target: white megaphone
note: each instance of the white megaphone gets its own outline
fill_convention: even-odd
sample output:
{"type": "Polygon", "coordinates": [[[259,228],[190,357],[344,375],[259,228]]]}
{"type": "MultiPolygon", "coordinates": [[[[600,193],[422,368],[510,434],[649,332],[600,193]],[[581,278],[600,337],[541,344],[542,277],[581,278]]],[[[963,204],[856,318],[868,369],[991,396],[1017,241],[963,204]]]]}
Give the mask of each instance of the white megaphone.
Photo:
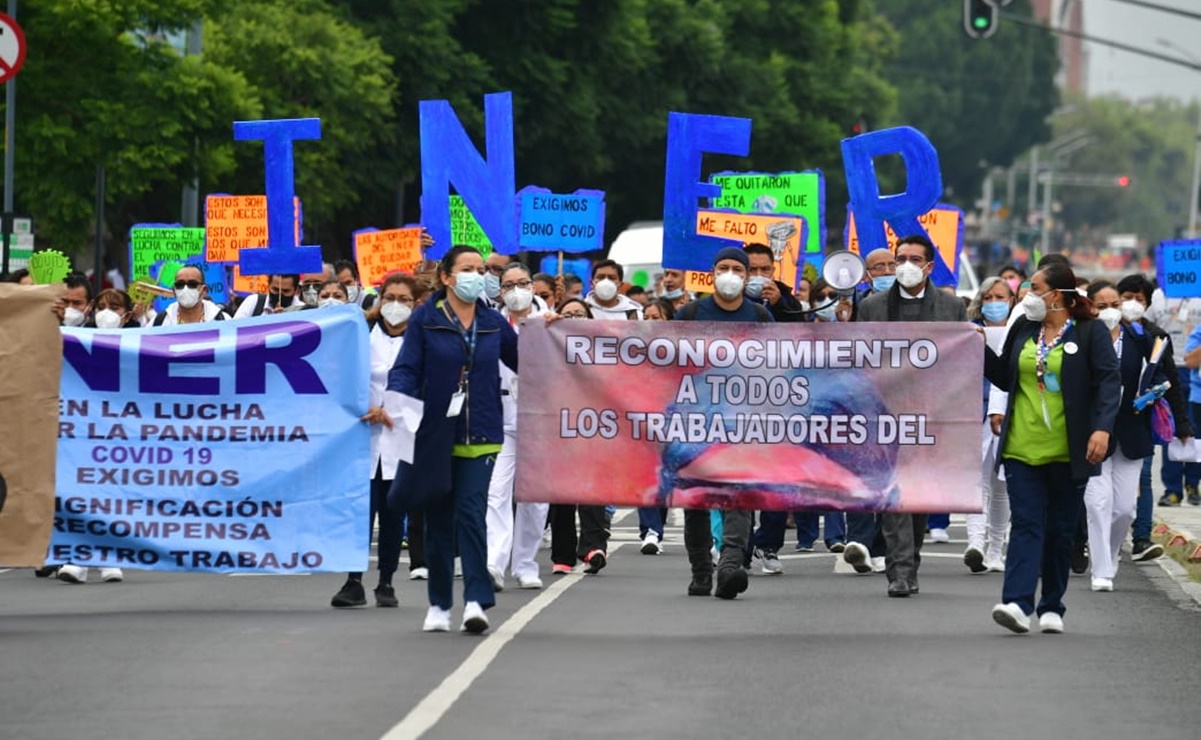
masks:
{"type": "Polygon", "coordinates": [[[839,250],[829,253],[824,260],[822,270],[822,277],[834,290],[843,295],[851,294],[863,279],[866,273],[866,268],[863,259],[857,254],[848,250],[839,250]]]}

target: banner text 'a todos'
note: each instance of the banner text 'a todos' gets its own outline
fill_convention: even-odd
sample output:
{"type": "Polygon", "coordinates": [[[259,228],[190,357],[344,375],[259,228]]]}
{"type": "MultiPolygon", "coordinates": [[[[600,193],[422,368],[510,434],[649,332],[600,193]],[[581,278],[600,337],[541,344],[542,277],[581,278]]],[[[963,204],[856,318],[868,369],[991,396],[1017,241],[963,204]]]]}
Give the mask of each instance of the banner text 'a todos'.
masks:
{"type": "Polygon", "coordinates": [[[886,323],[840,324],[656,323],[585,321],[527,325],[521,334],[522,387],[540,389],[538,401],[519,405],[517,498],[527,501],[701,508],[886,510],[921,512],[979,511],[982,341],[970,325],[886,323]]]}
{"type": "Polygon", "coordinates": [[[369,432],[359,418],[368,403],[368,336],[360,311],[353,305],[227,322],[126,331],[63,329],[64,354],[59,421],[55,526],[48,561],[163,570],[280,572],[364,570],[367,563],[368,532],[369,432]]]}

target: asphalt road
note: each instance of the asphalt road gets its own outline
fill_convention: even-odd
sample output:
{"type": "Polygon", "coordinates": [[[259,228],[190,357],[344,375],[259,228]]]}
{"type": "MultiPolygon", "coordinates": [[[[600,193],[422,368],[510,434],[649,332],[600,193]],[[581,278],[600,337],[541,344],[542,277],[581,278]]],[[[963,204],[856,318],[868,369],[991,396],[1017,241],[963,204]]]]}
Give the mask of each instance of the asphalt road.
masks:
{"type": "Polygon", "coordinates": [[[788,555],[785,576],[753,576],[748,592],[733,602],[684,595],[689,573],[678,528],[669,530],[666,553],[654,558],[638,554],[632,515],[619,521],[609,567],[599,577],[561,576],[541,592],[506,590],[489,614],[494,630],[482,637],[421,633],[425,584],[400,582],[401,608],[337,611],[327,605],[343,578],[334,574],[263,577],[164,574],[128,571],[125,583],[75,586],[34,578],[28,570],[0,573],[0,739],[70,738],[363,738],[481,738],[847,738],[1081,739],[1201,737],[1201,607],[1186,599],[1158,567],[1123,564],[1113,593],[1091,594],[1085,578],[1074,578],[1067,597],[1066,635],[1010,635],[994,625],[988,613],[1000,595],[1000,575],[971,576],[961,563],[963,527],[952,527],[952,545],[927,545],[919,597],[888,600],[883,576],[844,574],[831,554],[788,555]]]}

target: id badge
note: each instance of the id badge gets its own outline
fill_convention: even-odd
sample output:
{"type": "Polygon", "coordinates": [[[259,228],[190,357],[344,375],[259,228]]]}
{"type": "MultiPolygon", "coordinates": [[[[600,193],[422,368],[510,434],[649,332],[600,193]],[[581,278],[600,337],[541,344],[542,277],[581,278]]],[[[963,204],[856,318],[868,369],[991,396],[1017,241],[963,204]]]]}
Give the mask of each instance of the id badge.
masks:
{"type": "Polygon", "coordinates": [[[1047,391],[1055,393],[1061,393],[1061,388],[1057,373],[1047,373],[1045,377],[1045,384],[1047,391]]]}
{"type": "Polygon", "coordinates": [[[461,390],[455,392],[451,397],[447,412],[447,418],[457,417],[461,413],[466,397],[466,393],[461,390]]]}

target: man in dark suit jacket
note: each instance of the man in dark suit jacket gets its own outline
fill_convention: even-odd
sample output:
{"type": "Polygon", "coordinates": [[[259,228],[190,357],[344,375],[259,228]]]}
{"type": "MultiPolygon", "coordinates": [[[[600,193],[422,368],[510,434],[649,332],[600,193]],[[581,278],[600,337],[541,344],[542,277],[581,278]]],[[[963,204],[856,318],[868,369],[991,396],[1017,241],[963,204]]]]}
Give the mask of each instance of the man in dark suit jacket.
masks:
{"type": "MultiPolygon", "coordinates": [[[[897,282],[886,292],[872,295],[859,304],[857,321],[966,321],[966,307],[957,296],[944,292],[931,284],[929,278],[935,259],[935,247],[925,235],[901,237],[896,248],[897,282]]],[[[886,513],[879,514],[885,542],[886,572],[889,581],[888,592],[889,597],[905,597],[918,592],[917,574],[920,563],[920,550],[926,527],[927,515],[886,513]]]]}

